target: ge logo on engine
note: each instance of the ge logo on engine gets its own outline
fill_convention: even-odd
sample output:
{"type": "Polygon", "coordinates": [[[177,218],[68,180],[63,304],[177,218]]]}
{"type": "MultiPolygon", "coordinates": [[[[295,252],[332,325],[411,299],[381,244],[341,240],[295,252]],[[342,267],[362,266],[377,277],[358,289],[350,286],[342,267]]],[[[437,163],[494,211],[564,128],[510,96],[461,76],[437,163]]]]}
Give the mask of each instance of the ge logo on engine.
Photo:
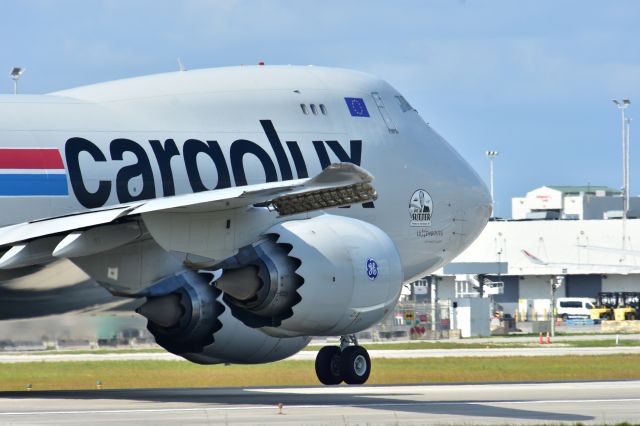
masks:
{"type": "Polygon", "coordinates": [[[372,258],[368,258],[366,264],[366,272],[369,279],[373,281],[377,278],[379,273],[378,269],[378,265],[376,261],[372,258]]]}

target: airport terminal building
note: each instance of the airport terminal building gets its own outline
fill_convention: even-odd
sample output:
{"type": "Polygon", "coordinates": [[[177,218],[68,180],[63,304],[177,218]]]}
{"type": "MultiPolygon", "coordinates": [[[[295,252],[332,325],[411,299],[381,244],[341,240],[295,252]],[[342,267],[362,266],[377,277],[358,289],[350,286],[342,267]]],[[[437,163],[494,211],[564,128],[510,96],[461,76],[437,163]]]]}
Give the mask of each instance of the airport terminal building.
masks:
{"type": "Polygon", "coordinates": [[[604,187],[564,187],[545,186],[529,192],[526,197],[514,198],[512,202],[514,219],[506,220],[499,219],[491,220],[478,239],[452,262],[418,285],[423,286],[428,282],[427,297],[443,300],[478,296],[477,275],[481,274],[491,281],[504,283],[501,293],[492,296],[494,302],[501,305],[503,312],[524,320],[542,319],[550,312],[551,280],[562,280],[562,285],[555,291],[555,297],[596,297],[599,292],[640,291],[640,218],[640,197],[631,197],[628,220],[622,220],[622,198],[619,191],[604,187]]]}

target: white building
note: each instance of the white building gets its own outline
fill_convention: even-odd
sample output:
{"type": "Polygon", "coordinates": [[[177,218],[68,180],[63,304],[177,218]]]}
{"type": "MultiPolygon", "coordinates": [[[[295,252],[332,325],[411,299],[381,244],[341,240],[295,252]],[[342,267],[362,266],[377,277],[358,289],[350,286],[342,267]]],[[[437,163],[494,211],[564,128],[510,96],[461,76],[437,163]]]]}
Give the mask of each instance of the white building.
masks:
{"type": "Polygon", "coordinates": [[[640,291],[640,219],[630,219],[626,221],[626,234],[623,247],[623,219],[618,219],[604,220],[557,220],[491,221],[476,241],[448,265],[434,273],[437,280],[437,298],[442,299],[451,299],[469,294],[469,280],[465,280],[465,274],[485,274],[491,281],[504,281],[504,294],[493,296],[494,301],[502,305],[505,313],[515,314],[516,309],[522,315],[533,310],[539,314],[544,310],[550,310],[550,279],[558,275],[564,276],[564,285],[557,290],[556,297],[595,297],[601,291],[640,291]]]}
{"type": "MultiPolygon", "coordinates": [[[[492,290],[499,290],[489,297],[501,305],[505,313],[530,319],[551,313],[551,280],[561,276],[564,284],[555,292],[554,297],[583,297],[596,298],[599,292],[640,292],[640,197],[631,197],[628,219],[622,220],[622,192],[603,186],[544,186],[528,192],[526,197],[512,198],[513,220],[496,219],[489,222],[476,241],[450,263],[420,282],[420,292],[415,285],[413,296],[416,300],[451,299],[479,296],[478,273],[486,279],[482,282],[503,282],[492,290]]],[[[490,288],[484,286],[485,296],[490,288]]]]}
{"type": "MultiPolygon", "coordinates": [[[[512,197],[512,216],[513,220],[532,219],[600,219],[622,216],[622,199],[620,191],[602,186],[543,186],[527,193],[525,197],[512,197]]],[[[628,217],[640,217],[640,197],[631,197],[628,217]]]]}

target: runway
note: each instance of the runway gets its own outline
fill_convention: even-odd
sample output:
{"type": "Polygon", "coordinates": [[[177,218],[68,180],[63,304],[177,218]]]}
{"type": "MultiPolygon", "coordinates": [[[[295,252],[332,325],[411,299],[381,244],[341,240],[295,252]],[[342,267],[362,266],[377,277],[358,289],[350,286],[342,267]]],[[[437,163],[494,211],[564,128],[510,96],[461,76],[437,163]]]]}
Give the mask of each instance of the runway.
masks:
{"type": "Polygon", "coordinates": [[[484,424],[603,423],[636,422],[640,415],[640,381],[620,381],[616,382],[583,382],[532,384],[424,385],[397,386],[237,388],[70,391],[48,392],[14,392],[0,394],[0,424],[89,424],[96,425],[122,423],[149,424],[251,424],[358,425],[484,424]]]}

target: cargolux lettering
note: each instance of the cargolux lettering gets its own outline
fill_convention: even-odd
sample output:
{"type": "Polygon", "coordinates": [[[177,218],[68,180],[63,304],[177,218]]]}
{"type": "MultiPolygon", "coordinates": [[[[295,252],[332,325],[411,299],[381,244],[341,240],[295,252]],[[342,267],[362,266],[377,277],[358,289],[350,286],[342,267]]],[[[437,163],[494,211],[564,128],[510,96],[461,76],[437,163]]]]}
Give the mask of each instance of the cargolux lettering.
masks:
{"type": "MultiPolygon", "coordinates": [[[[270,120],[261,120],[260,123],[274,154],[271,154],[258,144],[246,139],[238,139],[231,143],[229,150],[229,164],[218,141],[189,139],[182,144],[182,154],[173,138],[163,142],[156,139],[148,141],[160,174],[163,196],[174,196],[176,192],[173,164],[181,157],[191,190],[195,192],[232,187],[231,176],[236,186],[244,186],[248,184],[244,160],[251,157],[259,163],[267,182],[293,180],[294,174],[283,144],[270,120]],[[203,175],[209,183],[215,177],[215,185],[206,186],[203,175]]],[[[106,204],[114,188],[119,203],[156,198],[155,175],[145,147],[130,139],[122,138],[113,139],[109,145],[110,161],[98,146],[85,138],[74,137],[67,140],[65,147],[66,162],[72,189],[79,202],[86,208],[102,207],[106,204]],[[88,185],[80,164],[80,157],[97,162],[119,161],[134,158],[133,164],[129,161],[116,172],[115,180],[105,177],[96,180],[96,184],[88,185]]],[[[348,154],[337,140],[313,141],[313,146],[322,170],[331,164],[328,148],[339,161],[361,165],[362,140],[351,140],[348,154]]],[[[297,141],[286,141],[286,147],[292,159],[297,178],[308,178],[307,164],[297,141]]],[[[374,208],[374,203],[363,203],[363,208],[374,208]]]]}

